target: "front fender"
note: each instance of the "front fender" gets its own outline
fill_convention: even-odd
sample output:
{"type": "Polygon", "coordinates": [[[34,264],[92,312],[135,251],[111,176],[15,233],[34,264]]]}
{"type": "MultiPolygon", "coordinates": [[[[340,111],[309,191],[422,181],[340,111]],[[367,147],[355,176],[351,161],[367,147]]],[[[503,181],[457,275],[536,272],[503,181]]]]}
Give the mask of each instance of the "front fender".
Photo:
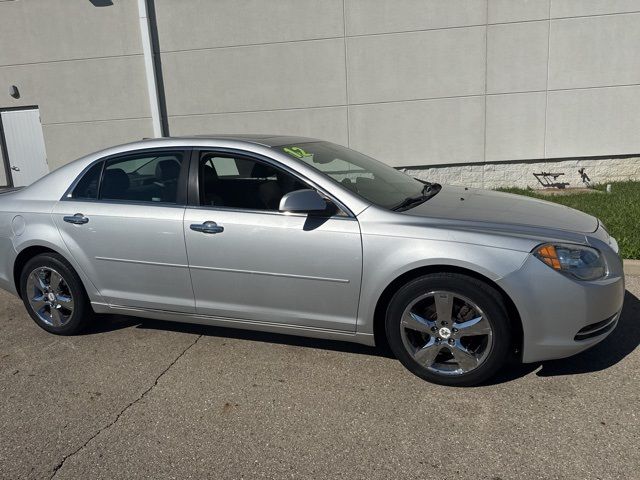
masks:
{"type": "Polygon", "coordinates": [[[374,316],[377,303],[384,291],[394,280],[407,273],[423,267],[455,267],[469,270],[495,281],[521,268],[528,256],[528,252],[450,241],[363,234],[363,275],[361,295],[358,313],[357,326],[358,333],[374,334],[374,316]]]}

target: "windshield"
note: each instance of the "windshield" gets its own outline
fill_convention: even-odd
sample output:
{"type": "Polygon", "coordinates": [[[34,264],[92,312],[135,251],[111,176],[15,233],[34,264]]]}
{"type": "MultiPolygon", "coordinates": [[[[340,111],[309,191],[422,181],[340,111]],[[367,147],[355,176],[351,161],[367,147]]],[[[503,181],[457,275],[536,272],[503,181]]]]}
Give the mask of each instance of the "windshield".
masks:
{"type": "Polygon", "coordinates": [[[287,145],[275,147],[281,151],[310,165],[365,199],[379,206],[386,208],[394,208],[410,197],[420,196],[424,190],[425,184],[381,162],[351,149],[327,142],[311,142],[294,145],[287,145]]]}

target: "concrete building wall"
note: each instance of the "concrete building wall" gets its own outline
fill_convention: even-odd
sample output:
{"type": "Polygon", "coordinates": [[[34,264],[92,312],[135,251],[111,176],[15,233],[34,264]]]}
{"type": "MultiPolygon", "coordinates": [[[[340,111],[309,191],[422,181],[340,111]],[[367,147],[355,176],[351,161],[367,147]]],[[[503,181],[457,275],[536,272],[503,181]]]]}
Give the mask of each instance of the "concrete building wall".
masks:
{"type": "Polygon", "coordinates": [[[49,166],[51,170],[89,152],[115,144],[151,136],[152,132],[143,62],[136,0],[120,0],[101,8],[102,2],[83,0],[12,0],[0,2],[0,109],[39,105],[49,166]],[[17,85],[21,98],[15,99],[7,94],[10,85],[17,85]]]}
{"type": "MultiPolygon", "coordinates": [[[[182,2],[155,0],[171,134],[246,131],[311,135],[346,144],[399,167],[481,164],[480,185],[500,184],[500,171],[519,167],[495,167],[496,162],[526,161],[526,173],[550,167],[547,159],[633,154],[640,152],[640,116],[640,1],[524,0],[327,0],[182,2]]],[[[440,170],[446,182],[456,182],[465,166],[440,170]]],[[[609,165],[630,164],[624,171],[636,175],[635,159],[626,159],[609,165]]],[[[536,186],[536,179],[529,174],[524,184],[536,186]]],[[[573,168],[572,162],[552,168],[573,168]]]]}
{"type": "Polygon", "coordinates": [[[343,8],[343,0],[280,0],[276,2],[220,0],[214,2],[195,0],[178,4],[170,0],[155,0],[169,127],[172,135],[220,132],[288,133],[315,136],[348,145],[347,100],[343,8]]]}
{"type": "MultiPolygon", "coordinates": [[[[629,156],[606,164],[613,168],[598,168],[594,181],[607,181],[622,172],[633,179],[640,148],[640,0],[276,0],[154,0],[168,125],[171,135],[242,132],[299,134],[323,138],[358,149],[397,167],[408,167],[423,175],[437,167],[444,182],[458,183],[470,172],[483,172],[473,182],[486,187],[513,180],[501,172],[521,168],[520,184],[537,186],[531,171],[567,169],[568,176],[577,158],[629,156]]],[[[23,95],[18,101],[1,95],[0,108],[22,104],[40,106],[49,158],[52,168],[90,150],[152,134],[135,0],[13,0],[0,3],[0,44],[13,47],[0,49],[0,88],[17,83],[23,95]]]]}

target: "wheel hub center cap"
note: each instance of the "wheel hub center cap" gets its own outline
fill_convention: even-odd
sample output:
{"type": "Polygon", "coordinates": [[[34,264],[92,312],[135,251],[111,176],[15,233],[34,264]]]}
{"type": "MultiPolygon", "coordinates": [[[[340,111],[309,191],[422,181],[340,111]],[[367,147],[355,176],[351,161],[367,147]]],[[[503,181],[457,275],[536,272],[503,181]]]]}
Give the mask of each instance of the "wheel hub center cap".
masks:
{"type": "Polygon", "coordinates": [[[47,294],[47,299],[51,302],[55,302],[56,299],[56,295],[53,293],[51,292],[47,294]]]}
{"type": "Polygon", "coordinates": [[[450,329],[446,327],[441,327],[438,332],[440,337],[444,339],[448,339],[451,335],[451,331],[450,329]]]}

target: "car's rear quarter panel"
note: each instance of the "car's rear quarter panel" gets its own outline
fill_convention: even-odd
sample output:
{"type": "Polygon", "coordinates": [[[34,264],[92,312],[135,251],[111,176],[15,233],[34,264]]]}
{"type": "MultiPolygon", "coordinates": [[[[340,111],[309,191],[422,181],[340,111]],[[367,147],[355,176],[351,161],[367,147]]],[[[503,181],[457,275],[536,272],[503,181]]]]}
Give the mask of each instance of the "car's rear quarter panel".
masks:
{"type": "Polygon", "coordinates": [[[0,257],[1,261],[0,270],[0,287],[12,293],[16,294],[19,287],[14,280],[14,268],[16,260],[20,253],[32,247],[46,248],[63,256],[73,267],[78,273],[91,300],[97,300],[101,298],[92,282],[75,261],[65,244],[53,220],[51,211],[57,200],[33,198],[31,195],[39,189],[26,189],[9,195],[0,197],[0,257]]]}

